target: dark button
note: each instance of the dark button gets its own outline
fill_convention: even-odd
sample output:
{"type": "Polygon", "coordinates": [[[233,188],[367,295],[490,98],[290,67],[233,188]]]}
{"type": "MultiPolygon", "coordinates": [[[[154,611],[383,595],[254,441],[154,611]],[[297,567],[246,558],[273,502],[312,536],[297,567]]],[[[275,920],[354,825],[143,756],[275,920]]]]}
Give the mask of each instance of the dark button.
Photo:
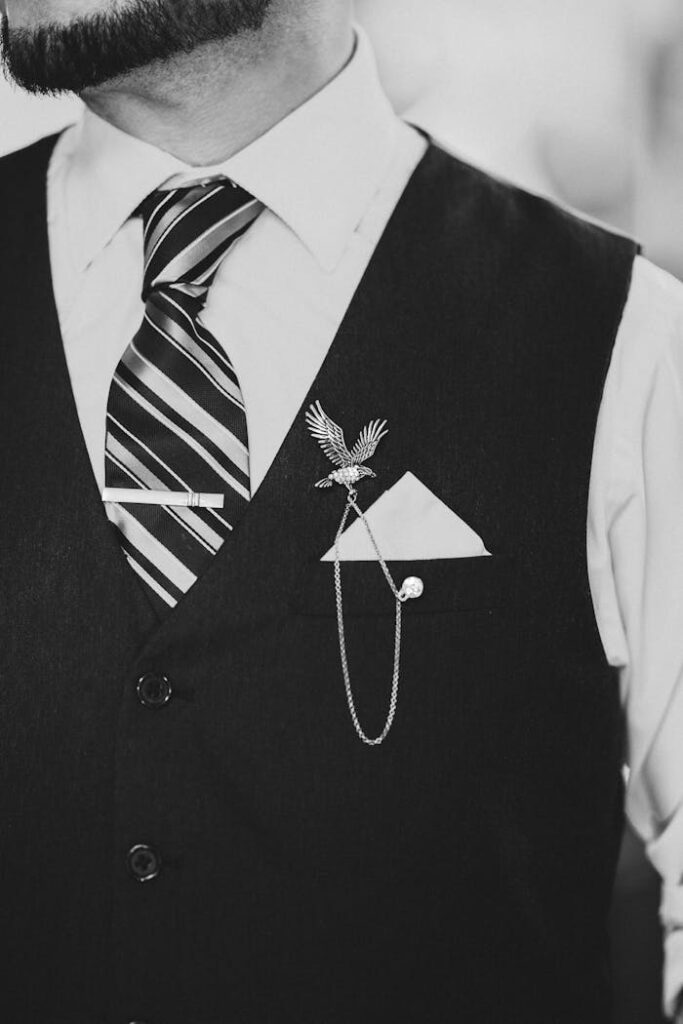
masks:
{"type": "Polygon", "coordinates": [[[137,880],[141,882],[146,882],[155,879],[159,874],[161,866],[161,860],[158,854],[152,848],[145,844],[137,844],[128,851],[127,858],[127,865],[132,876],[137,880]]]}
{"type": "Polygon", "coordinates": [[[171,683],[167,676],[153,672],[144,674],[138,679],[136,688],[139,701],[144,707],[155,709],[162,707],[170,701],[173,692],[171,683]]]}

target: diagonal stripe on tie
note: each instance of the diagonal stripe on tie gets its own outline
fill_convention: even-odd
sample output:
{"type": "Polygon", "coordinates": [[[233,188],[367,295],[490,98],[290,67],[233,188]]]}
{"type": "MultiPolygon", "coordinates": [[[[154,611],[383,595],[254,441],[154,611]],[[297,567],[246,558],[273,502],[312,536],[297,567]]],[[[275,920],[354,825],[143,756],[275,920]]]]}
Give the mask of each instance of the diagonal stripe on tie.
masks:
{"type": "MultiPolygon", "coordinates": [[[[109,435],[106,456],[129,478],[131,487],[153,490],[166,490],[164,482],[158,477],[128,448],[111,435],[109,435]]],[[[163,506],[165,512],[179,523],[186,531],[190,533],[205,547],[213,553],[217,551],[224,538],[224,533],[217,533],[213,526],[203,521],[199,512],[191,508],[163,506]]]]}
{"type": "Polygon", "coordinates": [[[240,389],[235,377],[223,371],[212,356],[205,353],[197,342],[196,333],[179,325],[171,313],[176,310],[166,302],[163,308],[150,300],[144,317],[153,329],[134,346],[140,356],[148,359],[172,379],[181,379],[184,389],[194,380],[192,394],[202,394],[202,404],[208,409],[213,401],[215,409],[214,415],[238,433],[242,425],[244,408],[240,389]],[[232,406],[236,406],[240,412],[233,424],[229,415],[232,406]],[[173,352],[174,348],[181,353],[184,359],[173,352]],[[212,396],[210,384],[218,393],[212,396]]]}
{"type": "Polygon", "coordinates": [[[202,340],[185,316],[181,306],[169,297],[165,311],[155,306],[151,303],[145,317],[166,340],[184,352],[185,356],[206,376],[223,395],[242,408],[241,393],[234,374],[229,374],[216,358],[214,353],[204,347],[202,340]]]}
{"type": "Polygon", "coordinates": [[[162,200],[155,208],[144,227],[145,263],[145,274],[148,275],[149,265],[156,254],[159,247],[174,226],[177,230],[181,225],[183,218],[202,205],[210,201],[212,196],[220,192],[223,187],[218,183],[211,189],[200,190],[188,189],[183,195],[179,189],[174,195],[173,191],[166,193],[167,199],[162,200]]]}
{"type": "Polygon", "coordinates": [[[239,382],[228,354],[198,319],[216,268],[262,210],[261,204],[241,188],[223,181],[151,194],[141,206],[145,250],[142,292],[145,305],[143,322],[121,357],[109,391],[105,456],[105,483],[107,487],[220,493],[225,497],[222,509],[107,503],[107,514],[117,532],[126,559],[160,615],[167,613],[201,576],[236,525],[250,500],[247,420],[239,382]]]}
{"type": "MultiPolygon", "coordinates": [[[[118,443],[128,451],[133,459],[146,470],[148,481],[143,485],[150,490],[190,491],[187,481],[169,467],[161,458],[139,439],[108,414],[107,445],[105,455],[109,455],[110,445],[118,443]],[[152,484],[151,479],[159,481],[156,485],[152,484]]],[[[216,519],[215,527],[219,532],[229,525],[223,509],[211,508],[205,510],[210,514],[210,519],[216,519]]]]}
{"type": "Polygon", "coordinates": [[[180,419],[171,408],[160,402],[156,406],[147,400],[140,382],[135,388],[121,376],[117,375],[112,386],[119,389],[120,410],[124,420],[136,424],[142,413],[147,412],[154,421],[154,443],[161,456],[170,462],[181,476],[192,482],[200,472],[205,484],[214,481],[216,485],[212,492],[223,492],[226,483],[238,493],[249,499],[248,480],[223,452],[219,452],[212,443],[191,425],[180,419]]]}
{"type": "Polygon", "coordinates": [[[191,279],[196,283],[202,283],[207,270],[224,255],[227,250],[246,229],[253,219],[252,209],[259,204],[255,202],[225,217],[216,224],[212,224],[197,238],[190,243],[179,253],[173,254],[171,248],[173,237],[169,235],[160,246],[146,272],[151,276],[155,273],[167,280],[191,279]]]}
{"type": "MultiPolygon", "coordinates": [[[[242,472],[248,475],[248,452],[246,446],[227,425],[220,422],[213,409],[216,388],[211,396],[203,395],[201,401],[175,379],[181,376],[183,370],[189,378],[188,368],[184,366],[173,368],[171,362],[174,354],[170,345],[163,346],[160,351],[155,351],[158,346],[150,345],[153,351],[152,357],[143,354],[133,341],[123,358],[123,364],[134,378],[145,387],[145,393],[158,395],[161,400],[157,408],[170,407],[184,420],[186,431],[191,425],[218,449],[226,453],[232,464],[242,472]]],[[[235,409],[231,402],[230,410],[235,409]]]]}

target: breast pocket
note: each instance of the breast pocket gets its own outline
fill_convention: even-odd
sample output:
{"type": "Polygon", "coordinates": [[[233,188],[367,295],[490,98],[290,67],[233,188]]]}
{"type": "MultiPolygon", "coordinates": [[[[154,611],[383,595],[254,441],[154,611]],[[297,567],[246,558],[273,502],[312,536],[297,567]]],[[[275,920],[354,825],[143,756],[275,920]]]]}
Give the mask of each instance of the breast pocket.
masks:
{"type": "MultiPolygon", "coordinates": [[[[510,660],[511,617],[518,616],[517,567],[509,557],[485,556],[450,559],[387,562],[397,588],[407,576],[419,576],[425,585],[423,595],[402,605],[399,708],[389,750],[401,751],[406,766],[422,757],[424,741],[440,751],[449,772],[458,750],[469,749],[470,734],[490,719],[490,700],[500,702],[510,660]]],[[[396,603],[377,561],[341,563],[345,643],[356,709],[367,735],[379,735],[386,720],[391,685],[396,633],[396,603]]],[[[302,577],[287,636],[301,667],[298,678],[307,695],[306,707],[314,694],[318,724],[323,721],[325,736],[334,735],[360,757],[346,703],[340,663],[340,641],[336,612],[333,562],[311,565],[302,577]]],[[[483,750],[488,742],[485,734],[477,740],[483,750]]]]}
{"type": "MultiPolygon", "coordinates": [[[[474,557],[408,561],[390,561],[387,566],[398,590],[407,577],[418,576],[425,586],[421,596],[407,603],[410,616],[459,611],[491,610],[510,601],[514,592],[515,570],[508,556],[480,556],[474,557]]],[[[351,616],[394,616],[395,600],[378,562],[366,561],[341,562],[341,578],[344,614],[351,616]]],[[[336,607],[333,563],[321,562],[310,568],[305,575],[295,601],[294,612],[306,616],[328,616],[336,614],[336,607]]]]}

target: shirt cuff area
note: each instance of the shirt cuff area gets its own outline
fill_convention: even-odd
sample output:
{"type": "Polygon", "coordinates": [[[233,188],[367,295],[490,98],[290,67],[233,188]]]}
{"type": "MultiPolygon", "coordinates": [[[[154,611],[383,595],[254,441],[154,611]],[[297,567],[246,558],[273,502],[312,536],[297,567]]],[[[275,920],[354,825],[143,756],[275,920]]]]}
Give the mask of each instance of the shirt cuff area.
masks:
{"type": "Polygon", "coordinates": [[[659,836],[647,845],[647,856],[662,877],[662,893],[660,907],[660,916],[664,930],[664,955],[663,1006],[665,1014],[670,1017],[674,1016],[677,1004],[683,989],[683,804],[659,836]]]}

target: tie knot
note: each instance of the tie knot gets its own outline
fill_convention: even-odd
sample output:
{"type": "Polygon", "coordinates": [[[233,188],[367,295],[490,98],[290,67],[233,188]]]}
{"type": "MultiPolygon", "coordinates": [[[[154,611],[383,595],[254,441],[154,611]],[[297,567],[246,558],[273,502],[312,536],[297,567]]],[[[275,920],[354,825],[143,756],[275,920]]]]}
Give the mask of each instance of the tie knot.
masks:
{"type": "Polygon", "coordinates": [[[161,283],[180,283],[199,287],[198,295],[206,291],[228,249],[256,218],[263,208],[262,204],[242,188],[225,179],[171,190],[158,190],[150,194],[138,208],[143,219],[144,239],[144,261],[143,300],[161,283]]]}

